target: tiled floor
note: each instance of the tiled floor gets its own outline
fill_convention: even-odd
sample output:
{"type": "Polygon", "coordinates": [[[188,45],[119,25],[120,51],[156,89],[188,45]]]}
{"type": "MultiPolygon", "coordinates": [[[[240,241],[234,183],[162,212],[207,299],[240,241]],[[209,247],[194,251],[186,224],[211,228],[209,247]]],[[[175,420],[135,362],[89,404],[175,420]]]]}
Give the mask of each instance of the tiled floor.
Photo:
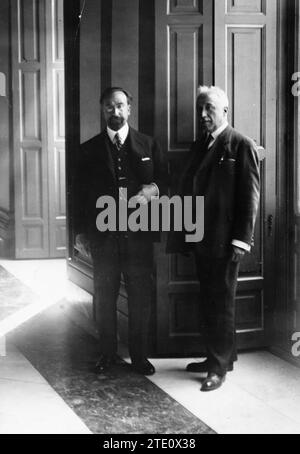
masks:
{"type": "MultiPolygon", "coordinates": [[[[218,433],[226,434],[233,433],[268,433],[272,434],[287,433],[300,433],[300,369],[293,366],[265,351],[240,354],[235,371],[227,374],[226,382],[219,390],[209,393],[200,393],[200,375],[185,372],[185,366],[192,359],[152,359],[158,372],[150,379],[157,385],[218,433]]],[[[37,433],[75,433],[88,433],[88,430],[72,411],[22,355],[12,348],[6,358],[0,358],[0,433],[37,433]]],[[[69,303],[77,304],[83,314],[89,316],[86,302],[91,300],[91,296],[66,280],[66,263],[62,260],[16,262],[0,261],[1,265],[25,283],[39,295],[47,294],[47,298],[55,302],[67,297],[69,303]]],[[[126,360],[126,353],[124,348],[123,355],[126,360]]],[[[79,317],[78,322],[83,319],[79,317]]]]}
{"type": "Polygon", "coordinates": [[[90,432],[88,428],[59,396],[31,364],[16,350],[12,344],[8,344],[7,356],[0,359],[0,434],[89,434],[90,432]]]}
{"type": "Polygon", "coordinates": [[[248,354],[240,354],[239,363],[234,372],[227,374],[227,379],[225,383],[220,389],[210,393],[199,393],[200,384],[198,374],[190,374],[183,372],[188,360],[152,360],[159,372],[150,379],[218,433],[228,434],[232,433],[247,434],[259,434],[300,433],[300,370],[275,357],[267,352],[260,352],[248,354]]]}

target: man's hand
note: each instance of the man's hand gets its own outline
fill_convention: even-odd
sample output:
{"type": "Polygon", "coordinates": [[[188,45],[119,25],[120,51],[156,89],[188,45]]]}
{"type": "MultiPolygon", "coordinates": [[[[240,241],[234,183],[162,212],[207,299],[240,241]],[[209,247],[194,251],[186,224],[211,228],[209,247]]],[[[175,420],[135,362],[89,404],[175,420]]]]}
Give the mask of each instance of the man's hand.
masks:
{"type": "Polygon", "coordinates": [[[246,251],[245,250],[234,245],[232,246],[233,250],[232,257],[232,261],[237,262],[241,260],[245,254],[246,251]]]}
{"type": "Polygon", "coordinates": [[[90,255],[91,253],[90,248],[90,244],[85,234],[77,234],[75,240],[75,242],[76,246],[83,255],[90,255]]]}
{"type": "Polygon", "coordinates": [[[145,205],[149,202],[150,202],[152,197],[154,197],[158,195],[158,191],[156,185],[152,184],[148,184],[150,185],[143,185],[140,191],[137,193],[136,198],[137,203],[140,203],[141,205],[145,205]]]}

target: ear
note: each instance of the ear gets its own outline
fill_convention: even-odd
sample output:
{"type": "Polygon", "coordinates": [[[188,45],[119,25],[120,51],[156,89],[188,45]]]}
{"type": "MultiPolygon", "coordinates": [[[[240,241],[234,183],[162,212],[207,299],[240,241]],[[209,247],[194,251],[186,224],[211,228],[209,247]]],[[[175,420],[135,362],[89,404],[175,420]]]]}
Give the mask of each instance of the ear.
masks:
{"type": "Polygon", "coordinates": [[[128,115],[132,114],[131,113],[131,104],[129,104],[128,107],[128,115]]]}
{"type": "Polygon", "coordinates": [[[224,107],[224,113],[227,114],[228,114],[228,109],[229,111],[228,107],[224,107]]]}

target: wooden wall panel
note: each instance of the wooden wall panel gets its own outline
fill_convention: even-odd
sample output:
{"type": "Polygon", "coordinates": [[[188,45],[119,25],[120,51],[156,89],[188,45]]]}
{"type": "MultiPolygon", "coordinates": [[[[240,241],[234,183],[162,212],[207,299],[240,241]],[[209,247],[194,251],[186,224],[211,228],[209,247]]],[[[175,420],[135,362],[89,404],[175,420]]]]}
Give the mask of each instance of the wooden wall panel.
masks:
{"type": "Polygon", "coordinates": [[[170,14],[181,14],[186,13],[184,14],[202,13],[203,9],[203,0],[169,0],[168,3],[168,10],[170,14]]]}
{"type": "MultiPolygon", "coordinates": [[[[11,110],[11,89],[9,81],[11,80],[10,55],[11,44],[10,39],[10,21],[9,8],[10,0],[2,0],[0,3],[0,66],[4,85],[5,93],[0,98],[0,154],[0,226],[1,224],[1,214],[3,209],[5,214],[11,210],[12,202],[12,197],[10,193],[10,173],[11,163],[10,136],[11,126],[10,122],[11,110]]],[[[8,236],[8,233],[1,232],[0,235],[0,241],[8,236]]],[[[5,221],[3,225],[7,225],[5,221]]],[[[4,213],[4,218],[6,217],[4,213]]]]}
{"type": "Polygon", "coordinates": [[[229,25],[226,30],[228,42],[227,72],[228,76],[228,89],[227,91],[231,108],[230,111],[230,121],[238,130],[242,131],[250,137],[255,140],[257,144],[262,144],[262,137],[261,118],[266,81],[263,77],[265,64],[263,50],[265,47],[265,27],[242,27],[238,26],[234,27],[229,25]],[[239,99],[243,93],[243,102],[239,99]]]}
{"type": "Polygon", "coordinates": [[[154,135],[155,109],[155,0],[139,0],[139,56],[139,79],[138,83],[139,95],[139,104],[138,108],[139,122],[139,130],[144,133],[150,135],[154,135]]]}
{"type": "Polygon", "coordinates": [[[193,281],[197,280],[196,273],[196,269],[195,262],[193,257],[187,257],[180,254],[176,254],[172,258],[170,266],[170,281],[172,282],[189,281],[193,281]]]}
{"type": "Polygon", "coordinates": [[[43,249],[44,245],[44,236],[43,225],[35,225],[37,224],[31,225],[27,223],[24,226],[24,252],[28,251],[28,253],[29,253],[35,250],[39,250],[43,249]]]}
{"type": "Polygon", "coordinates": [[[40,103],[41,97],[41,91],[40,70],[25,70],[20,72],[20,90],[21,94],[20,98],[21,120],[21,140],[28,141],[41,140],[41,107],[40,103]]]}
{"type": "Polygon", "coordinates": [[[173,338],[185,336],[187,337],[200,337],[200,333],[202,332],[202,326],[203,324],[201,314],[201,308],[199,304],[198,293],[190,293],[187,301],[186,295],[178,293],[171,294],[170,292],[169,297],[170,318],[169,331],[169,335],[173,338]],[[188,312],[189,317],[185,316],[188,312]]]}
{"type": "MultiPolygon", "coordinates": [[[[101,66],[104,60],[103,56],[107,51],[107,43],[105,39],[101,37],[102,30],[101,17],[101,8],[104,8],[104,3],[97,0],[88,0],[82,12],[80,27],[80,77],[79,84],[80,88],[79,92],[80,100],[80,134],[82,143],[99,133],[101,127],[100,114],[100,106],[99,102],[101,91],[101,66]]],[[[111,22],[107,19],[107,28],[111,28],[111,22]]]]}
{"type": "Polygon", "coordinates": [[[54,88],[53,86],[54,105],[54,109],[53,113],[54,117],[54,140],[63,142],[65,138],[65,104],[64,73],[64,69],[53,69],[53,80],[54,88]]]}
{"type": "Polygon", "coordinates": [[[111,70],[111,82],[112,86],[120,86],[128,90],[133,96],[134,102],[131,114],[130,121],[131,126],[138,128],[139,124],[138,119],[139,89],[139,76],[138,72],[139,64],[139,46],[138,42],[139,34],[139,0],[130,0],[130,5],[122,0],[112,0],[112,47],[111,70]]]}
{"type": "Polygon", "coordinates": [[[43,204],[42,195],[43,191],[42,182],[42,152],[41,148],[22,148],[21,153],[21,167],[22,171],[21,175],[23,202],[23,217],[24,221],[30,218],[32,222],[34,218],[42,218],[43,214],[43,204]]]}
{"type": "Polygon", "coordinates": [[[38,2],[38,0],[18,0],[18,24],[20,41],[19,42],[19,62],[38,62],[40,59],[40,12],[38,2]]]}
{"type": "Polygon", "coordinates": [[[260,290],[254,291],[249,291],[239,292],[236,301],[237,305],[236,314],[236,320],[237,332],[238,334],[247,331],[253,332],[256,331],[264,331],[264,311],[262,295],[260,290]]]}
{"type": "Polygon", "coordinates": [[[198,85],[212,83],[213,49],[211,44],[213,39],[212,24],[208,19],[212,14],[212,2],[185,1],[179,2],[172,2],[161,0],[155,3],[156,9],[156,109],[156,120],[155,131],[166,150],[170,153],[177,153],[189,151],[190,144],[196,137],[197,131],[195,98],[198,85]],[[192,11],[192,15],[187,13],[192,11]]]}
{"type": "Polygon", "coordinates": [[[62,146],[61,148],[56,147],[54,150],[54,155],[55,185],[55,189],[56,201],[55,205],[56,209],[56,216],[61,218],[65,217],[66,210],[65,189],[65,150],[62,146]]]}
{"type": "Polygon", "coordinates": [[[227,14],[232,13],[242,14],[245,13],[264,13],[265,11],[265,0],[227,0],[226,3],[226,8],[227,14]]]}
{"type": "MultiPolygon", "coordinates": [[[[265,113],[266,79],[265,75],[266,65],[266,24],[257,24],[259,25],[251,24],[251,26],[244,24],[226,24],[225,29],[227,44],[227,57],[225,61],[225,67],[227,91],[230,106],[229,113],[229,121],[237,130],[242,132],[251,138],[259,145],[265,143],[265,122],[264,117],[265,113]]],[[[263,255],[263,230],[265,187],[265,165],[263,161],[261,164],[261,203],[256,223],[256,227],[254,235],[254,244],[251,255],[247,255],[243,261],[241,267],[241,272],[253,273],[259,275],[262,273],[263,255]]]]}
{"type": "Polygon", "coordinates": [[[64,61],[64,37],[63,14],[63,2],[60,0],[52,0],[52,19],[53,17],[52,26],[53,27],[52,32],[53,60],[58,63],[58,62],[63,63],[64,61]]]}
{"type": "Polygon", "coordinates": [[[187,150],[190,145],[190,138],[195,137],[196,129],[196,117],[195,98],[198,80],[199,53],[198,49],[199,35],[201,35],[201,27],[196,27],[192,26],[188,27],[174,25],[168,28],[168,41],[169,45],[168,54],[170,56],[169,67],[169,89],[170,95],[169,99],[170,103],[169,110],[169,143],[168,148],[170,151],[187,150]]]}

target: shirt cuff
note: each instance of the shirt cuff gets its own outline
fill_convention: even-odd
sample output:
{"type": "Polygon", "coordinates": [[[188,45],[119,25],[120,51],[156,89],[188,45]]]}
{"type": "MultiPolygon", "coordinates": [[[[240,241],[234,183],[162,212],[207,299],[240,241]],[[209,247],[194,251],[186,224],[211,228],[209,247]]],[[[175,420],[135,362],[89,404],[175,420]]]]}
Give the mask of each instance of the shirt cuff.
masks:
{"type": "Polygon", "coordinates": [[[245,250],[245,251],[250,252],[251,248],[251,246],[250,245],[239,240],[234,240],[236,239],[232,240],[231,244],[245,250]]]}
{"type": "Polygon", "coordinates": [[[159,189],[156,183],[152,182],[151,185],[153,185],[156,189],[156,194],[153,196],[151,197],[158,198],[159,198],[159,189]]]}

